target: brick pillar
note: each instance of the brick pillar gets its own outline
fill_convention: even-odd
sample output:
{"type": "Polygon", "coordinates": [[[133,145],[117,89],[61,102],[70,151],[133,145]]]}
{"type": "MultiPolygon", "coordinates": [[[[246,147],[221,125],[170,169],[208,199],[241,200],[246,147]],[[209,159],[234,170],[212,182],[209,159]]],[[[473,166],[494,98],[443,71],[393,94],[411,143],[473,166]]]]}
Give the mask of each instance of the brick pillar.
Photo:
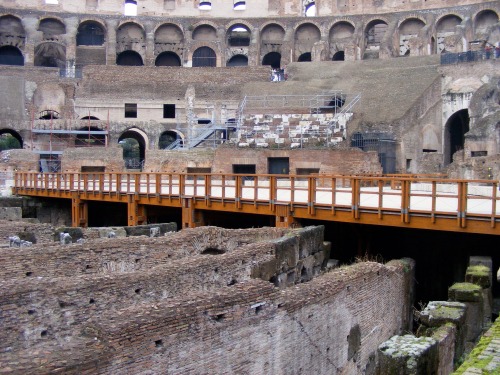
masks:
{"type": "Polygon", "coordinates": [[[107,31],[106,44],[106,65],[116,65],[116,38],[117,20],[106,20],[107,31]]]}

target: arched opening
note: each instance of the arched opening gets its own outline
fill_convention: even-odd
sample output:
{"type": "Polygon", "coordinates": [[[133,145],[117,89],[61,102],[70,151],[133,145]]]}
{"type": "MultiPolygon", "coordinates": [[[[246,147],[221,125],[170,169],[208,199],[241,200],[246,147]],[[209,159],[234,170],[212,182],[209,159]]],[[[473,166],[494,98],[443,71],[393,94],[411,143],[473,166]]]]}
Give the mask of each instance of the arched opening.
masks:
{"type": "Polygon", "coordinates": [[[140,54],[134,51],[132,51],[128,50],[121,53],[117,56],[117,59],[116,64],[122,66],[142,66],[143,64],[142,58],[140,54]]]}
{"type": "Polygon", "coordinates": [[[0,65],[12,65],[23,66],[24,64],[24,57],[22,53],[18,48],[11,46],[2,46],[4,47],[0,47],[0,65]]]}
{"type": "Polygon", "coordinates": [[[297,61],[300,62],[310,62],[311,60],[311,53],[309,52],[307,52],[300,55],[297,61]]]}
{"type": "Polygon", "coordinates": [[[196,27],[192,35],[192,39],[198,41],[216,41],[217,39],[217,33],[215,28],[209,25],[201,25],[197,27],[196,27]]]}
{"type": "Polygon", "coordinates": [[[378,59],[379,55],[380,45],[384,37],[385,33],[387,29],[387,25],[384,21],[378,20],[374,20],[368,24],[365,30],[365,40],[366,48],[362,59],[378,59]]]}
{"type": "Polygon", "coordinates": [[[204,1],[206,0],[199,2],[199,9],[202,10],[211,10],[212,6],[212,3],[209,1],[204,1]]]}
{"type": "Polygon", "coordinates": [[[355,29],[353,25],[348,22],[342,21],[341,21],[332,26],[331,30],[330,31],[330,41],[336,41],[344,39],[348,39],[352,37],[354,34],[355,29]]]}
{"type": "Polygon", "coordinates": [[[105,33],[103,27],[99,23],[92,21],[88,21],[81,23],[78,29],[76,40],[77,42],[77,46],[103,46],[105,38],[105,33]]]}
{"type": "Polygon", "coordinates": [[[262,63],[263,66],[269,65],[274,69],[279,69],[281,66],[280,62],[281,60],[281,54],[276,52],[270,52],[264,56],[262,63]]]}
{"type": "Polygon", "coordinates": [[[311,52],[315,43],[320,41],[321,35],[319,28],[315,25],[310,23],[306,23],[299,26],[295,33],[295,51],[294,55],[297,60],[295,61],[311,61],[311,52]],[[306,54],[309,53],[309,55],[306,54]]]}
{"type": "Polygon", "coordinates": [[[238,11],[245,10],[246,8],[246,2],[244,1],[234,1],[233,6],[233,10],[238,11]]]}
{"type": "Polygon", "coordinates": [[[65,68],[66,62],[66,51],[64,46],[60,44],[53,42],[46,42],[39,45],[35,48],[35,53],[34,66],[65,68]]]}
{"type": "Polygon", "coordinates": [[[453,52],[446,49],[446,37],[454,35],[456,32],[456,28],[461,24],[462,20],[461,18],[455,15],[447,15],[439,20],[436,26],[437,46],[437,53],[440,54],[440,53],[453,52]]]}
{"type": "Polygon", "coordinates": [[[410,55],[410,40],[417,37],[421,29],[425,26],[424,22],[415,18],[411,18],[406,20],[400,25],[399,30],[399,56],[406,56],[410,55]]]}
{"type": "MultiPolygon", "coordinates": [[[[0,17],[0,40],[7,41],[2,44],[7,44],[11,46],[17,47],[21,49],[24,47],[26,36],[25,31],[20,19],[16,17],[9,15],[4,16],[0,17]]],[[[16,64],[8,64],[11,65],[18,65],[16,64]]]]}
{"type": "Polygon", "coordinates": [[[246,26],[241,24],[237,24],[232,26],[228,31],[227,36],[227,44],[231,47],[240,47],[249,46],[250,42],[251,32],[246,26]]]}
{"type": "Polygon", "coordinates": [[[141,170],[145,159],[145,149],[146,144],[144,138],[140,134],[132,130],[130,130],[123,133],[119,138],[118,142],[121,146],[123,150],[123,156],[126,169],[141,170]]]}
{"type": "Polygon", "coordinates": [[[194,51],[193,55],[193,59],[192,66],[195,67],[216,67],[216,55],[213,49],[206,47],[200,47],[194,51]]]}
{"type": "Polygon", "coordinates": [[[171,144],[179,139],[183,140],[182,134],[179,132],[171,130],[170,130],[163,132],[160,136],[158,145],[159,149],[165,149],[171,144]]]}
{"type": "Polygon", "coordinates": [[[94,116],[84,116],[86,117],[82,117],[81,120],[100,120],[100,119],[94,116]]]}
{"type": "Polygon", "coordinates": [[[261,35],[260,46],[262,62],[262,65],[271,65],[275,69],[280,67],[281,54],[282,52],[281,50],[285,35],[285,31],[280,25],[274,24],[269,24],[263,28],[260,34],[261,35]],[[278,58],[277,65],[275,61],[273,65],[267,60],[269,60],[268,54],[275,53],[278,58]]]}
{"type": "Polygon", "coordinates": [[[57,111],[51,110],[44,110],[39,113],[38,119],[45,120],[59,119],[59,114],[57,111]]]}
{"type": "Polygon", "coordinates": [[[41,31],[43,34],[43,40],[53,40],[57,41],[60,35],[66,34],[66,28],[64,24],[60,21],[56,19],[52,18],[47,18],[41,20],[39,24],[38,31],[41,31]]]}
{"type": "Polygon", "coordinates": [[[463,150],[465,142],[465,135],[469,130],[469,115],[467,109],[463,109],[456,112],[450,117],[446,123],[445,128],[445,156],[445,164],[450,164],[453,160],[453,155],[458,151],[463,150]]]}
{"type": "Polygon", "coordinates": [[[124,15],[127,16],[137,16],[137,1],[133,0],[126,0],[124,6],[124,15]]]}
{"type": "Polygon", "coordinates": [[[2,129],[4,130],[0,130],[0,151],[3,151],[13,149],[22,149],[23,147],[23,141],[20,135],[16,131],[8,129],[2,129]]]}
{"type": "Polygon", "coordinates": [[[157,57],[155,62],[155,66],[181,66],[181,60],[179,56],[176,53],[167,51],[162,53],[157,57]]]}
{"type": "Polygon", "coordinates": [[[229,59],[226,65],[228,67],[244,66],[248,66],[248,57],[243,55],[235,55],[229,59]]]}
{"type": "MultiPolygon", "coordinates": [[[[75,147],[102,147],[106,146],[106,138],[105,134],[96,134],[93,132],[101,132],[102,130],[94,126],[86,126],[79,129],[77,129],[81,132],[86,132],[86,134],[82,133],[76,135],[75,143],[75,147]]],[[[92,116],[87,116],[87,120],[96,120],[96,118],[92,116]]]]}
{"type": "Polygon", "coordinates": [[[475,30],[478,31],[486,31],[488,27],[495,25],[499,20],[498,14],[491,10],[483,10],[476,15],[475,20],[475,30]]]}
{"type": "Polygon", "coordinates": [[[345,61],[345,55],[344,51],[338,51],[333,55],[332,60],[333,61],[345,61]]]}

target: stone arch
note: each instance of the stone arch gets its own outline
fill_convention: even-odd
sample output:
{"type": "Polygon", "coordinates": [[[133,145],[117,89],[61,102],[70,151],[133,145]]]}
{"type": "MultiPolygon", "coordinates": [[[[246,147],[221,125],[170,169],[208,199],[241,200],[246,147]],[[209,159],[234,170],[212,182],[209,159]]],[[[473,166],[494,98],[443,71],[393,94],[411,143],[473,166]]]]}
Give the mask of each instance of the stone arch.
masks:
{"type": "Polygon", "coordinates": [[[116,34],[116,44],[117,42],[116,51],[117,55],[125,51],[134,51],[141,55],[141,60],[144,61],[145,51],[145,33],[144,28],[140,25],[134,22],[129,21],[121,24],[118,28],[116,34]]]}
{"type": "Polygon", "coordinates": [[[22,149],[24,144],[23,140],[21,136],[16,130],[8,128],[3,128],[5,129],[0,129],[0,151],[8,150],[9,149],[22,149]],[[10,140],[6,140],[4,137],[7,135],[8,135],[14,138],[10,140]],[[16,143],[17,140],[17,145],[16,143]]]}
{"type": "Polygon", "coordinates": [[[296,61],[311,61],[311,58],[307,59],[299,60],[301,56],[305,56],[305,54],[311,54],[313,47],[315,43],[321,41],[321,33],[319,27],[312,23],[306,23],[302,23],[296,27],[295,31],[294,44],[294,55],[296,61]]]}
{"type": "Polygon", "coordinates": [[[206,46],[202,46],[193,51],[192,59],[192,67],[217,67],[217,55],[215,51],[210,47],[206,46]]]}
{"type": "Polygon", "coordinates": [[[386,31],[388,27],[388,23],[382,19],[378,18],[370,21],[367,24],[364,31],[365,51],[362,59],[369,59],[378,58],[381,44],[384,38],[386,31]]]}
{"type": "Polygon", "coordinates": [[[105,42],[106,38],[106,29],[102,23],[92,20],[87,20],[80,23],[77,32],[76,38],[76,42],[77,46],[103,46],[105,42]]]}
{"type": "Polygon", "coordinates": [[[355,32],[355,26],[349,21],[344,20],[340,21],[334,23],[331,27],[329,33],[329,40],[332,41],[350,39],[354,36],[355,32]]]}
{"type": "Polygon", "coordinates": [[[277,52],[270,52],[263,56],[262,65],[269,65],[274,69],[279,69],[281,66],[281,54],[277,52]]]}
{"type": "Polygon", "coordinates": [[[226,64],[227,67],[246,66],[248,66],[248,57],[244,55],[240,54],[236,54],[229,59],[226,64]]]}
{"type": "Polygon", "coordinates": [[[131,50],[120,52],[117,56],[116,64],[122,66],[140,66],[144,65],[142,57],[138,52],[131,50]]]}
{"type": "Polygon", "coordinates": [[[477,32],[485,32],[489,27],[494,25],[499,22],[499,15],[494,11],[489,9],[485,9],[480,11],[473,17],[474,23],[474,30],[477,32]]]}
{"type": "Polygon", "coordinates": [[[66,64],[66,47],[60,43],[54,42],[43,42],[35,47],[35,51],[34,66],[65,68],[66,64]]]}
{"type": "Polygon", "coordinates": [[[57,18],[51,17],[47,17],[49,18],[44,18],[39,21],[38,30],[42,32],[43,36],[42,37],[44,41],[51,41],[62,42],[62,35],[66,34],[66,27],[63,21],[57,18]]]}
{"type": "Polygon", "coordinates": [[[226,45],[229,47],[249,47],[251,40],[251,30],[244,24],[235,23],[231,27],[227,29],[226,36],[226,45]]]}
{"type": "Polygon", "coordinates": [[[463,18],[455,14],[446,14],[438,19],[436,22],[436,31],[437,49],[437,53],[452,52],[447,50],[446,45],[446,38],[452,36],[456,34],[456,27],[460,25],[463,19],[463,18]]]}
{"type": "Polygon", "coordinates": [[[183,30],[178,25],[171,23],[165,23],[160,25],[156,28],[154,36],[155,50],[155,55],[158,55],[164,52],[170,51],[177,55],[182,56],[183,47],[185,38],[183,30]]]}
{"type": "Polygon", "coordinates": [[[268,65],[264,63],[265,56],[273,52],[281,55],[283,53],[282,48],[285,38],[286,33],[284,27],[278,23],[268,23],[261,28],[260,35],[260,47],[261,61],[263,61],[263,65],[268,65]]]}
{"type": "Polygon", "coordinates": [[[230,30],[233,26],[237,25],[241,25],[248,29],[250,31],[255,27],[249,22],[243,19],[234,19],[229,22],[224,26],[226,30],[230,30]]]}
{"type": "Polygon", "coordinates": [[[174,142],[179,139],[183,142],[185,139],[185,135],[181,132],[176,129],[170,129],[161,133],[159,139],[158,144],[158,148],[160,149],[164,149],[170,144],[174,142]]]}
{"type": "Polygon", "coordinates": [[[160,53],[157,57],[155,61],[155,66],[182,66],[181,59],[175,52],[167,51],[160,53]]]}
{"type": "Polygon", "coordinates": [[[135,140],[138,144],[138,152],[136,157],[138,164],[142,165],[144,163],[146,151],[148,148],[149,143],[149,139],[147,133],[140,129],[135,127],[131,127],[122,133],[118,139],[118,144],[128,138],[135,140]]]}
{"type": "Polygon", "coordinates": [[[418,18],[412,17],[407,18],[401,22],[398,28],[398,33],[399,37],[398,40],[399,52],[399,56],[406,56],[410,54],[411,46],[410,40],[414,38],[417,38],[420,31],[425,26],[425,22],[418,18]]]}
{"type": "Polygon", "coordinates": [[[443,145],[444,155],[444,161],[446,165],[451,163],[453,160],[453,156],[455,152],[460,151],[464,148],[465,142],[465,135],[469,130],[469,116],[468,109],[461,109],[451,115],[446,122],[444,129],[443,145]]]}
{"type": "Polygon", "coordinates": [[[24,66],[24,57],[22,52],[16,47],[9,45],[5,45],[0,47],[0,65],[9,65],[24,66]]]}
{"type": "Polygon", "coordinates": [[[0,17],[0,46],[11,46],[16,47],[21,50],[24,48],[26,36],[25,30],[22,24],[21,19],[15,16],[9,14],[0,17]]]}
{"type": "Polygon", "coordinates": [[[207,24],[203,24],[198,26],[193,30],[192,37],[192,39],[196,41],[205,41],[203,42],[211,41],[209,42],[217,41],[217,29],[211,25],[207,24]]]}

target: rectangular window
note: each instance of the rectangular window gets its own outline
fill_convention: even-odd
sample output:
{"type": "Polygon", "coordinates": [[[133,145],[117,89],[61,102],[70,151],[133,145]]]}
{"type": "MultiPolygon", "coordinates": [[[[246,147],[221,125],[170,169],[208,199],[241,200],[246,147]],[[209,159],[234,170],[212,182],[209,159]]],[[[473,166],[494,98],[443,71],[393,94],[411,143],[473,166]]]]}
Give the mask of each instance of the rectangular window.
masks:
{"type": "Polygon", "coordinates": [[[471,157],[482,157],[487,156],[487,151],[471,151],[471,157]]]}
{"type": "Polygon", "coordinates": [[[55,5],[59,4],[59,1],[57,0],[45,0],[45,4],[50,4],[55,5]]]}
{"type": "Polygon", "coordinates": [[[319,174],[320,169],[318,168],[296,168],[296,174],[299,175],[306,175],[319,174]]]}
{"type": "Polygon", "coordinates": [[[163,107],[163,118],[175,118],[175,104],[164,104],[163,107]]]}
{"type": "Polygon", "coordinates": [[[135,103],[125,103],[125,118],[137,118],[137,104],[135,103]]]}

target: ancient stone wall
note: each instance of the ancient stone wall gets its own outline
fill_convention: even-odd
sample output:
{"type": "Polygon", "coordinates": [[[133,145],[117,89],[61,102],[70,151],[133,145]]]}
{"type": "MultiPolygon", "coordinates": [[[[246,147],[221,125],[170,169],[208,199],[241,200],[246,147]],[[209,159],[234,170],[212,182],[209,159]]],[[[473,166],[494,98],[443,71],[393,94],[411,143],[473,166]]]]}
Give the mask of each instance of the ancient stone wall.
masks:
{"type": "MultiPolygon", "coordinates": [[[[274,372],[288,368],[290,373],[299,373],[300,368],[314,369],[314,373],[330,373],[334,368],[350,371],[373,366],[376,345],[394,333],[406,329],[409,321],[407,296],[411,294],[411,263],[395,263],[385,266],[374,263],[362,263],[333,272],[323,273],[330,248],[323,243],[323,227],[315,227],[293,230],[266,228],[243,230],[228,230],[212,227],[203,227],[155,238],[139,237],[100,239],[87,238],[83,244],[63,245],[45,242],[26,248],[0,248],[2,289],[0,301],[2,308],[2,368],[25,373],[49,372],[62,367],[67,374],[89,371],[93,373],[159,371],[177,373],[210,371],[216,373],[243,372],[274,372]]],[[[11,230],[16,226],[7,224],[11,230]]]]}

